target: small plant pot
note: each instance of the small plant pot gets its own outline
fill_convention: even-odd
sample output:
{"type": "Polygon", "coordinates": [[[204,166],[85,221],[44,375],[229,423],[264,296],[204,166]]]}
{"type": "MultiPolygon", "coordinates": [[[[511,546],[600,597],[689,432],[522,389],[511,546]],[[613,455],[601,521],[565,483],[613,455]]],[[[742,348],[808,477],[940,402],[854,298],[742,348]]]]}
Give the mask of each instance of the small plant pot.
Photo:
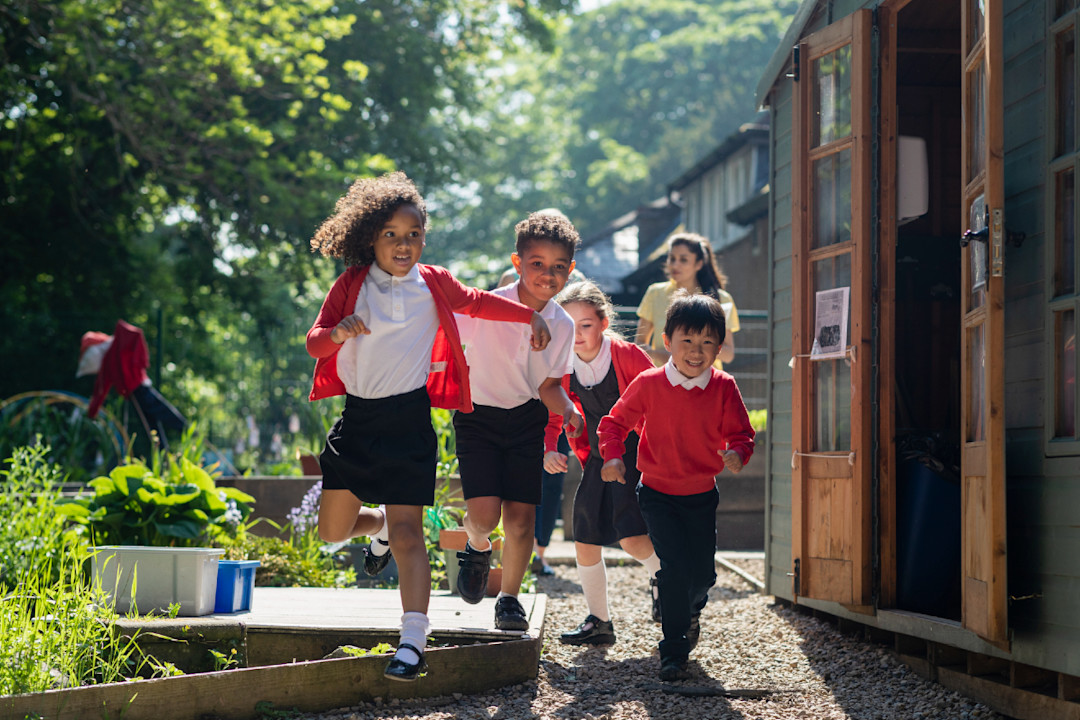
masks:
{"type": "Polygon", "coordinates": [[[299,458],[304,476],[323,476],[319,459],[316,455],[305,453],[300,453],[299,458]]]}
{"type": "Polygon", "coordinates": [[[496,597],[501,590],[503,571],[503,567],[492,567],[489,572],[486,593],[487,597],[496,597]]]}

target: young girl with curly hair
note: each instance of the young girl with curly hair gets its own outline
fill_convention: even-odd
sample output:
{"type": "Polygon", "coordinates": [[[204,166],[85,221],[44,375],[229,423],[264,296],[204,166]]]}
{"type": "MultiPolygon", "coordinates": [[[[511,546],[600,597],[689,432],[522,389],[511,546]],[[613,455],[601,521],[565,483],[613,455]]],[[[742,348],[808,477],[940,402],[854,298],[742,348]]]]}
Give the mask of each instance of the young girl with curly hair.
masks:
{"type": "Polygon", "coordinates": [[[720,370],[734,359],[734,341],[732,335],[740,329],[737,309],[733,297],[724,289],[727,279],[718,264],[708,239],[697,233],[676,233],[669,238],[669,250],[665,267],[669,280],[649,285],[637,310],[639,318],[636,341],[645,348],[656,365],[663,365],[669,355],[663,345],[662,331],[667,309],[676,290],[709,295],[720,302],[727,322],[727,340],[721,350],[716,366],[720,370]]]}
{"type": "Polygon", "coordinates": [[[403,613],[399,647],[385,670],[386,678],[413,681],[424,671],[431,577],[422,524],[423,507],[434,502],[437,442],[430,418],[431,406],[472,412],[469,376],[454,313],[531,325],[531,348],[542,351],[551,335],[540,314],[517,302],[462,285],[445,268],[418,264],[426,239],[426,205],[413,183],[400,171],[379,177],[357,180],[336,204],[336,213],[322,223],[311,241],[312,249],[344,261],[348,268],[334,282],[307,337],[307,351],[317,360],[310,400],[345,394],[343,414],[330,431],[320,461],[324,480],[319,516],[320,537],[330,543],[361,536],[373,537],[365,553],[365,570],[371,575],[383,570],[392,552],[397,561],[403,613]]]}
{"type": "MultiPolygon", "coordinates": [[[[596,284],[586,281],[569,285],[554,298],[573,319],[575,324],[573,371],[562,378],[563,387],[585,421],[585,432],[569,441],[584,470],[573,503],[573,525],[577,566],[588,615],[576,629],[562,634],[560,639],[563,644],[580,645],[612,644],[616,639],[607,599],[606,571],[602,556],[603,547],[618,542],[625,551],[644,565],[650,574],[649,590],[653,621],[661,621],[657,579],[660,563],[649,537],[636,497],[637,473],[635,464],[637,437],[633,432],[627,442],[628,483],[622,484],[605,483],[599,474],[603,463],[599,452],[597,426],[633,379],[653,366],[647,354],[639,347],[620,338],[611,327],[614,311],[607,297],[596,284]]],[[[552,413],[546,433],[544,462],[547,473],[566,472],[568,457],[557,448],[562,419],[552,413]]]]}

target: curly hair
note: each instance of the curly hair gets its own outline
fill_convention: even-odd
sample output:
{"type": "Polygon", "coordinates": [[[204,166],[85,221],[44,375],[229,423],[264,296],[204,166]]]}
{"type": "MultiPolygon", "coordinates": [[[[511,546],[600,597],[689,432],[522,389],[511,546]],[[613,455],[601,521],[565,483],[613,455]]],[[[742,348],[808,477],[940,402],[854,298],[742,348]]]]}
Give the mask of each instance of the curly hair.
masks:
{"type": "Polygon", "coordinates": [[[580,239],[578,232],[567,217],[556,210],[542,210],[531,214],[515,226],[516,240],[515,250],[520,257],[532,242],[538,240],[545,240],[564,247],[572,259],[578,246],[580,239]]]}
{"type": "Polygon", "coordinates": [[[727,277],[720,268],[708,239],[699,234],[686,232],[673,234],[669,239],[669,248],[679,245],[686,247],[699,260],[703,261],[703,267],[697,271],[697,283],[704,293],[714,297],[718,296],[717,290],[723,290],[727,281],[727,277]]]}
{"type": "Polygon", "coordinates": [[[319,251],[323,256],[341,258],[346,265],[371,265],[374,261],[373,245],[377,233],[402,205],[412,205],[417,209],[426,228],[428,217],[425,203],[414,184],[403,172],[397,171],[374,178],[362,178],[355,181],[344,196],[337,201],[334,213],[322,223],[310,241],[312,251],[319,251]]]}

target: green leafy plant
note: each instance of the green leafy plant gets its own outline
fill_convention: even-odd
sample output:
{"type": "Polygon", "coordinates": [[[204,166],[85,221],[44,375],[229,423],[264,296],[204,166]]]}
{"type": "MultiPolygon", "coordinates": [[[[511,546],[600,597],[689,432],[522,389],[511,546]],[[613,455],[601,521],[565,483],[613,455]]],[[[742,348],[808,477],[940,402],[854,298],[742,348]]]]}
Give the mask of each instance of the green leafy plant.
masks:
{"type": "Polygon", "coordinates": [[[431,421],[436,434],[437,442],[437,463],[436,474],[437,478],[447,478],[458,473],[458,462],[456,454],[456,437],[452,421],[452,414],[449,410],[437,408],[431,408],[431,421]]]}
{"type": "Polygon", "coordinates": [[[767,425],[767,409],[757,409],[755,410],[748,410],[749,419],[752,427],[756,432],[760,432],[766,429],[767,425]]]}
{"type": "Polygon", "coordinates": [[[218,488],[210,474],[186,455],[155,460],[153,469],[137,459],[115,468],[107,475],[96,478],[89,483],[95,492],[92,496],[74,498],[59,506],[59,510],[99,545],[196,546],[209,543],[219,536],[233,533],[251,513],[254,498],[235,488],[218,488]]]}

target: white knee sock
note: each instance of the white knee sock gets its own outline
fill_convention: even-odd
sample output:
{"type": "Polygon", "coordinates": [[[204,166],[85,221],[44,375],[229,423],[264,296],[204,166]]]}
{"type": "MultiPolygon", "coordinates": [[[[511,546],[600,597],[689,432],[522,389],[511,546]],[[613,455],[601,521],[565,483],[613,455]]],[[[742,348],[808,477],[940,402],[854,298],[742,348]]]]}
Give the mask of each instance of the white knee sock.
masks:
{"type": "MultiPolygon", "coordinates": [[[[426,648],[426,641],[430,626],[427,614],[416,612],[405,612],[402,616],[402,625],[400,633],[399,645],[407,643],[422,651],[426,648]]],[[[416,653],[408,649],[399,647],[395,654],[396,658],[413,665],[419,662],[420,658],[416,653]]]]}
{"type": "Polygon", "coordinates": [[[655,578],[657,573],[661,567],[659,558],[654,551],[649,557],[639,561],[647,570],[649,572],[650,578],[655,578]]]}
{"type": "Polygon", "coordinates": [[[378,510],[383,516],[383,523],[381,528],[371,536],[370,549],[373,555],[380,556],[389,551],[389,539],[388,524],[385,505],[379,505],[378,510]]]}
{"type": "Polygon", "coordinates": [[[589,613],[604,621],[610,621],[610,615],[608,605],[606,581],[606,569],[603,560],[593,565],[585,566],[578,563],[577,567],[583,592],[589,613]]]}

